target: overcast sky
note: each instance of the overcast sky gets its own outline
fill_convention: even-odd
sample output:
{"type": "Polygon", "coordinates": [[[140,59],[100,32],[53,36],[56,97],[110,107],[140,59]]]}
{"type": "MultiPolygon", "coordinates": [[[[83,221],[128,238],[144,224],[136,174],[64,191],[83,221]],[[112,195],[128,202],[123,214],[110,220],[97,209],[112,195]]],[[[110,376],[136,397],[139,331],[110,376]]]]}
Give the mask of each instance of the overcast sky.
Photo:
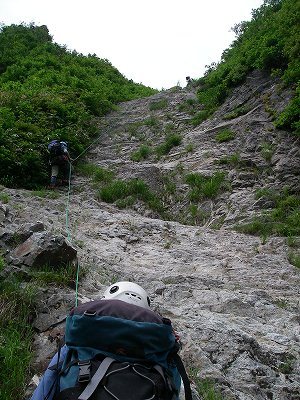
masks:
{"type": "Polygon", "coordinates": [[[251,19],[251,10],[259,7],[264,0],[84,0],[0,0],[0,22],[6,25],[33,22],[37,25],[46,25],[55,42],[85,55],[90,53],[109,60],[122,74],[136,82],[158,89],[167,89],[178,84],[185,86],[185,77],[198,78],[202,76],[206,65],[219,61],[223,50],[229,47],[234,39],[234,33],[229,31],[235,23],[251,19]]]}

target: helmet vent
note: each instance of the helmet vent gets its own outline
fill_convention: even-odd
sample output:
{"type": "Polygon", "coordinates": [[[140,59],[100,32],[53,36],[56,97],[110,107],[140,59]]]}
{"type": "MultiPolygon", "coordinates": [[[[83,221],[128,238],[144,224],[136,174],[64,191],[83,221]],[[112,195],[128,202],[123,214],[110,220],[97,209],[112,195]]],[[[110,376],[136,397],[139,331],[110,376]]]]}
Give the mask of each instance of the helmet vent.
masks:
{"type": "Polygon", "coordinates": [[[111,286],[110,292],[111,294],[116,293],[119,289],[119,287],[117,286],[113,286],[112,288],[111,286]]]}
{"type": "Polygon", "coordinates": [[[141,301],[142,300],[141,297],[134,293],[125,292],[125,295],[139,299],[141,301]]]}

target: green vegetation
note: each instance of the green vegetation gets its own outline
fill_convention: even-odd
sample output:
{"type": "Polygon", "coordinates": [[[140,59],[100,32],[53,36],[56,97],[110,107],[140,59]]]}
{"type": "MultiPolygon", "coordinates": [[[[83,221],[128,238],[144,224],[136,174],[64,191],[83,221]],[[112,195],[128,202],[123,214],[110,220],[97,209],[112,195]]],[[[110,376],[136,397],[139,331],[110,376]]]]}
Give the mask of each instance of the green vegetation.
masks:
{"type": "Polygon", "coordinates": [[[214,110],[210,111],[211,110],[202,110],[198,112],[197,112],[193,117],[191,121],[192,125],[195,126],[199,125],[200,123],[204,121],[213,114],[214,110]]]}
{"type": "Polygon", "coordinates": [[[189,194],[190,201],[196,202],[204,198],[209,198],[211,199],[216,197],[220,192],[226,188],[225,181],[225,174],[221,172],[217,172],[210,177],[206,177],[198,173],[191,173],[186,175],[186,182],[191,186],[191,190],[189,194]]]}
{"type": "Polygon", "coordinates": [[[43,198],[46,198],[55,199],[59,197],[59,193],[57,193],[57,192],[44,189],[39,189],[41,190],[34,190],[31,192],[32,196],[43,198]]]}
{"type": "Polygon", "coordinates": [[[181,112],[185,112],[190,115],[192,116],[193,115],[196,113],[197,102],[196,99],[195,99],[189,98],[191,99],[187,99],[182,103],[178,106],[178,110],[181,112]]]}
{"type": "Polygon", "coordinates": [[[59,138],[69,142],[71,154],[74,157],[82,152],[98,133],[95,117],[99,117],[114,109],[119,102],[147,96],[155,93],[156,91],[127,79],[106,60],[100,59],[95,55],[84,56],[74,51],[70,52],[64,47],[53,42],[46,26],[22,25],[2,26],[0,32],[0,51],[1,55],[0,74],[0,183],[6,186],[15,187],[19,186],[33,189],[43,186],[48,180],[48,164],[47,145],[51,139],[59,138]]]}
{"type": "Polygon", "coordinates": [[[289,262],[293,265],[298,268],[300,268],[300,255],[294,252],[290,252],[288,256],[289,262]]]}
{"type": "Polygon", "coordinates": [[[194,145],[192,143],[188,143],[185,148],[185,151],[188,153],[192,153],[194,150],[194,145]]]}
{"type": "Polygon", "coordinates": [[[269,164],[271,161],[274,150],[273,149],[273,145],[270,143],[265,142],[261,144],[261,148],[260,152],[263,159],[264,158],[269,164]]]}
{"type": "Polygon", "coordinates": [[[130,136],[135,136],[137,133],[140,127],[143,126],[143,122],[141,120],[140,122],[136,122],[128,124],[125,128],[128,133],[129,131],[130,136]]]}
{"type": "Polygon", "coordinates": [[[103,168],[93,164],[78,164],[77,169],[80,172],[84,175],[88,176],[92,178],[94,182],[101,182],[108,183],[112,181],[115,175],[113,171],[103,168]]]}
{"type": "Polygon", "coordinates": [[[170,152],[172,148],[180,145],[182,141],[182,136],[176,133],[171,133],[166,135],[165,142],[158,146],[157,146],[155,150],[158,157],[160,157],[164,155],[166,155],[170,152]]]}
{"type": "MultiPolygon", "coordinates": [[[[294,95],[287,109],[282,112],[275,123],[277,127],[283,128],[293,131],[296,135],[300,135],[300,63],[299,51],[300,35],[299,26],[300,10],[298,1],[290,0],[265,0],[262,6],[252,12],[252,20],[248,22],[244,21],[234,26],[233,30],[236,35],[236,39],[229,48],[223,52],[220,63],[213,63],[208,67],[204,77],[199,79],[197,83],[200,88],[197,94],[199,101],[205,108],[193,117],[192,122],[195,126],[200,123],[214,112],[230,93],[233,88],[243,82],[245,78],[251,71],[260,70],[280,76],[284,85],[295,85],[294,95]]],[[[237,109],[230,115],[226,115],[227,120],[246,112],[242,109],[237,109]]]]}
{"type": "MultiPolygon", "coordinates": [[[[46,265],[37,269],[31,269],[28,275],[31,283],[40,286],[45,286],[50,284],[54,284],[57,286],[59,286],[75,288],[77,275],[77,264],[67,264],[69,265],[59,266],[54,268],[46,265]]],[[[81,268],[79,270],[79,278],[82,278],[85,274],[85,269],[81,268]]]]}
{"type": "Polygon", "coordinates": [[[247,113],[251,110],[251,107],[249,106],[238,106],[240,107],[236,107],[235,109],[228,113],[223,116],[223,119],[228,120],[230,120],[238,117],[239,116],[243,115],[247,113]]]}
{"type": "Polygon", "coordinates": [[[150,103],[149,109],[151,110],[149,111],[154,111],[163,109],[167,107],[168,103],[166,99],[164,99],[154,102],[150,103]]]}
{"type": "Polygon", "coordinates": [[[144,125],[148,126],[148,127],[153,129],[155,130],[159,128],[160,127],[160,123],[158,118],[152,115],[153,116],[151,116],[145,120],[144,121],[144,125]]]}
{"type": "MultiPolygon", "coordinates": [[[[21,283],[13,275],[6,278],[0,277],[0,357],[1,361],[0,378],[1,384],[0,395],[1,399],[10,400],[20,400],[24,398],[25,389],[29,379],[29,369],[32,357],[32,344],[34,331],[30,324],[34,310],[34,300],[37,287],[53,284],[61,286],[69,286],[75,288],[75,282],[77,274],[77,265],[70,265],[59,268],[46,267],[30,269],[27,276],[27,284],[21,283]]],[[[5,266],[5,262],[2,256],[0,256],[0,272],[4,270],[5,266]]],[[[85,269],[81,268],[79,275],[81,277],[85,274],[85,269]]]]}
{"type": "Polygon", "coordinates": [[[290,194],[288,188],[280,193],[277,193],[266,189],[258,192],[257,194],[258,198],[263,198],[270,204],[271,210],[265,210],[261,215],[254,218],[252,222],[242,225],[236,227],[237,230],[244,233],[259,235],[266,237],[271,235],[275,235],[291,237],[298,236],[300,235],[300,194],[290,194]]]}
{"type": "Polygon", "coordinates": [[[220,143],[222,142],[226,142],[231,140],[234,139],[235,135],[233,131],[228,128],[227,128],[218,132],[215,137],[216,141],[220,143]]]}
{"type": "Polygon", "coordinates": [[[233,153],[233,154],[226,156],[223,157],[216,161],[217,164],[221,165],[225,164],[234,166],[238,166],[241,162],[241,158],[239,153],[233,153]]]}
{"type": "Polygon", "coordinates": [[[0,195],[0,202],[4,203],[5,204],[9,203],[10,197],[7,193],[3,192],[1,192],[0,195]]]}
{"type": "Polygon", "coordinates": [[[149,146],[145,145],[141,145],[139,149],[131,155],[131,160],[138,162],[147,158],[151,154],[151,150],[149,146]]]}
{"type": "Polygon", "coordinates": [[[225,400],[221,393],[216,387],[214,382],[208,379],[200,379],[198,376],[198,371],[193,369],[192,369],[189,374],[191,377],[193,382],[195,383],[196,389],[198,393],[201,397],[201,399],[206,400],[225,400]]]}
{"type": "MultiPolygon", "coordinates": [[[[30,325],[29,321],[33,308],[33,290],[28,286],[23,287],[17,282],[5,282],[1,280],[0,283],[0,351],[1,367],[0,372],[1,390],[1,399],[10,400],[20,400],[24,398],[24,390],[29,377],[29,368],[32,356],[31,346],[33,338],[33,330],[30,325]]],[[[3,259],[0,264],[3,266],[3,259]]]]}
{"type": "Polygon", "coordinates": [[[278,369],[281,373],[285,374],[289,374],[293,373],[294,369],[296,365],[297,360],[292,356],[291,355],[287,355],[286,358],[286,360],[279,365],[278,369]]]}
{"type": "Polygon", "coordinates": [[[204,222],[209,216],[209,214],[205,211],[204,211],[196,205],[194,204],[190,204],[189,207],[189,211],[191,219],[189,222],[190,224],[194,225],[198,225],[204,222]]]}
{"type": "Polygon", "coordinates": [[[139,179],[132,179],[127,181],[121,180],[113,180],[112,182],[105,185],[97,192],[97,197],[102,200],[109,203],[113,203],[118,201],[117,205],[122,208],[132,205],[138,200],[140,200],[144,202],[148,205],[150,209],[157,211],[162,211],[163,207],[159,198],[156,194],[152,192],[147,184],[143,180],[139,179]]]}

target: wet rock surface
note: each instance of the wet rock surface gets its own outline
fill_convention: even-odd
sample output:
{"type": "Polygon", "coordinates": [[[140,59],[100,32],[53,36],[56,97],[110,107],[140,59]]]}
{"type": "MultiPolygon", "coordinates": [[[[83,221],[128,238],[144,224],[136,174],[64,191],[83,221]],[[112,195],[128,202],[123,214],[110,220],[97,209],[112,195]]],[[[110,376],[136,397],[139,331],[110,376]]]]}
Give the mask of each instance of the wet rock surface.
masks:
{"type": "MultiPolygon", "coordinates": [[[[171,319],[183,342],[182,357],[187,367],[196,371],[200,379],[209,378],[216,382],[224,397],[239,400],[299,400],[300,375],[299,354],[300,350],[299,269],[290,264],[288,256],[289,249],[285,238],[271,237],[263,240],[258,237],[244,235],[231,230],[238,221],[248,221],[260,208],[255,197],[255,189],[263,187],[281,188],[285,185],[298,186],[299,142],[286,133],[275,129],[264,102],[278,110],[288,101],[289,93],[275,94],[276,81],[255,73],[229,98],[213,117],[195,128],[189,122],[189,114],[178,111],[178,105],[187,99],[193,99],[195,94],[186,90],[169,90],[148,98],[120,104],[120,109],[99,122],[100,139],[86,155],[86,161],[108,168],[114,168],[119,178],[140,177],[159,193],[162,176],[180,164],[186,170],[210,175],[221,169],[216,160],[239,151],[241,167],[221,166],[228,174],[232,188],[206,204],[211,216],[202,225],[187,225],[173,220],[163,220],[142,206],[120,210],[114,204],[107,204],[96,199],[95,190],[89,178],[80,176],[75,170],[69,200],[67,190],[59,190],[57,199],[41,199],[24,190],[1,189],[9,196],[9,203],[1,209],[1,242],[9,258],[19,250],[7,239],[29,223],[42,223],[43,231],[35,231],[29,227],[22,229],[31,234],[23,242],[32,241],[37,245],[40,237],[55,235],[68,237],[64,216],[67,203],[69,215],[70,246],[76,251],[80,268],[86,268],[88,274],[79,282],[78,301],[83,302],[97,298],[109,283],[119,280],[131,280],[140,284],[149,292],[154,310],[171,319]],[[163,140],[161,131],[171,121],[183,138],[183,143],[158,161],[154,156],[139,163],[132,161],[130,155],[141,143],[140,136],[155,144],[163,140]],[[235,133],[234,140],[220,144],[214,139],[217,131],[229,126],[235,133]],[[160,131],[141,125],[133,132],[131,124],[143,121],[153,115],[160,121],[160,131]],[[242,105],[247,105],[249,112],[227,121],[224,116],[242,105]],[[272,157],[266,161],[261,154],[261,145],[267,141],[272,144],[272,157]],[[164,109],[150,112],[149,105],[162,99],[166,99],[167,105],[164,109]],[[195,147],[192,153],[183,150],[190,142],[195,147]],[[218,229],[211,229],[213,223],[221,220],[218,229]]],[[[34,327],[37,331],[34,346],[36,356],[33,366],[33,374],[40,374],[55,351],[57,338],[63,334],[65,316],[75,304],[75,293],[73,289],[47,288],[41,290],[34,327]]]]}

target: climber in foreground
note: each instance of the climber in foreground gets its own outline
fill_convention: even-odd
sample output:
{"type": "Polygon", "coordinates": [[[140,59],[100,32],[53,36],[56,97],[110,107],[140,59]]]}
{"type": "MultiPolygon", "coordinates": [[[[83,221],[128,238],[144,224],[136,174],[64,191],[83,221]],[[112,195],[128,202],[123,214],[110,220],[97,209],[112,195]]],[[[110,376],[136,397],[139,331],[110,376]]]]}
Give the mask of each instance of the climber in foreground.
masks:
{"type": "Polygon", "coordinates": [[[49,189],[54,189],[57,185],[57,179],[59,174],[63,175],[62,176],[62,184],[66,186],[69,182],[71,158],[68,151],[68,146],[67,142],[57,140],[53,140],[49,143],[48,147],[49,155],[50,153],[49,163],[51,167],[51,178],[50,182],[49,189]]]}
{"type": "Polygon", "coordinates": [[[127,400],[143,400],[147,399],[172,400],[178,399],[181,383],[180,374],[184,383],[186,400],[192,399],[189,381],[178,353],[180,347],[178,337],[172,328],[171,321],[150,310],[150,302],[148,294],[141,286],[131,282],[117,282],[106,289],[101,299],[82,304],[72,310],[66,320],[65,344],[54,356],[33,395],[31,400],[101,400],[110,400],[114,399],[127,400]]]}

